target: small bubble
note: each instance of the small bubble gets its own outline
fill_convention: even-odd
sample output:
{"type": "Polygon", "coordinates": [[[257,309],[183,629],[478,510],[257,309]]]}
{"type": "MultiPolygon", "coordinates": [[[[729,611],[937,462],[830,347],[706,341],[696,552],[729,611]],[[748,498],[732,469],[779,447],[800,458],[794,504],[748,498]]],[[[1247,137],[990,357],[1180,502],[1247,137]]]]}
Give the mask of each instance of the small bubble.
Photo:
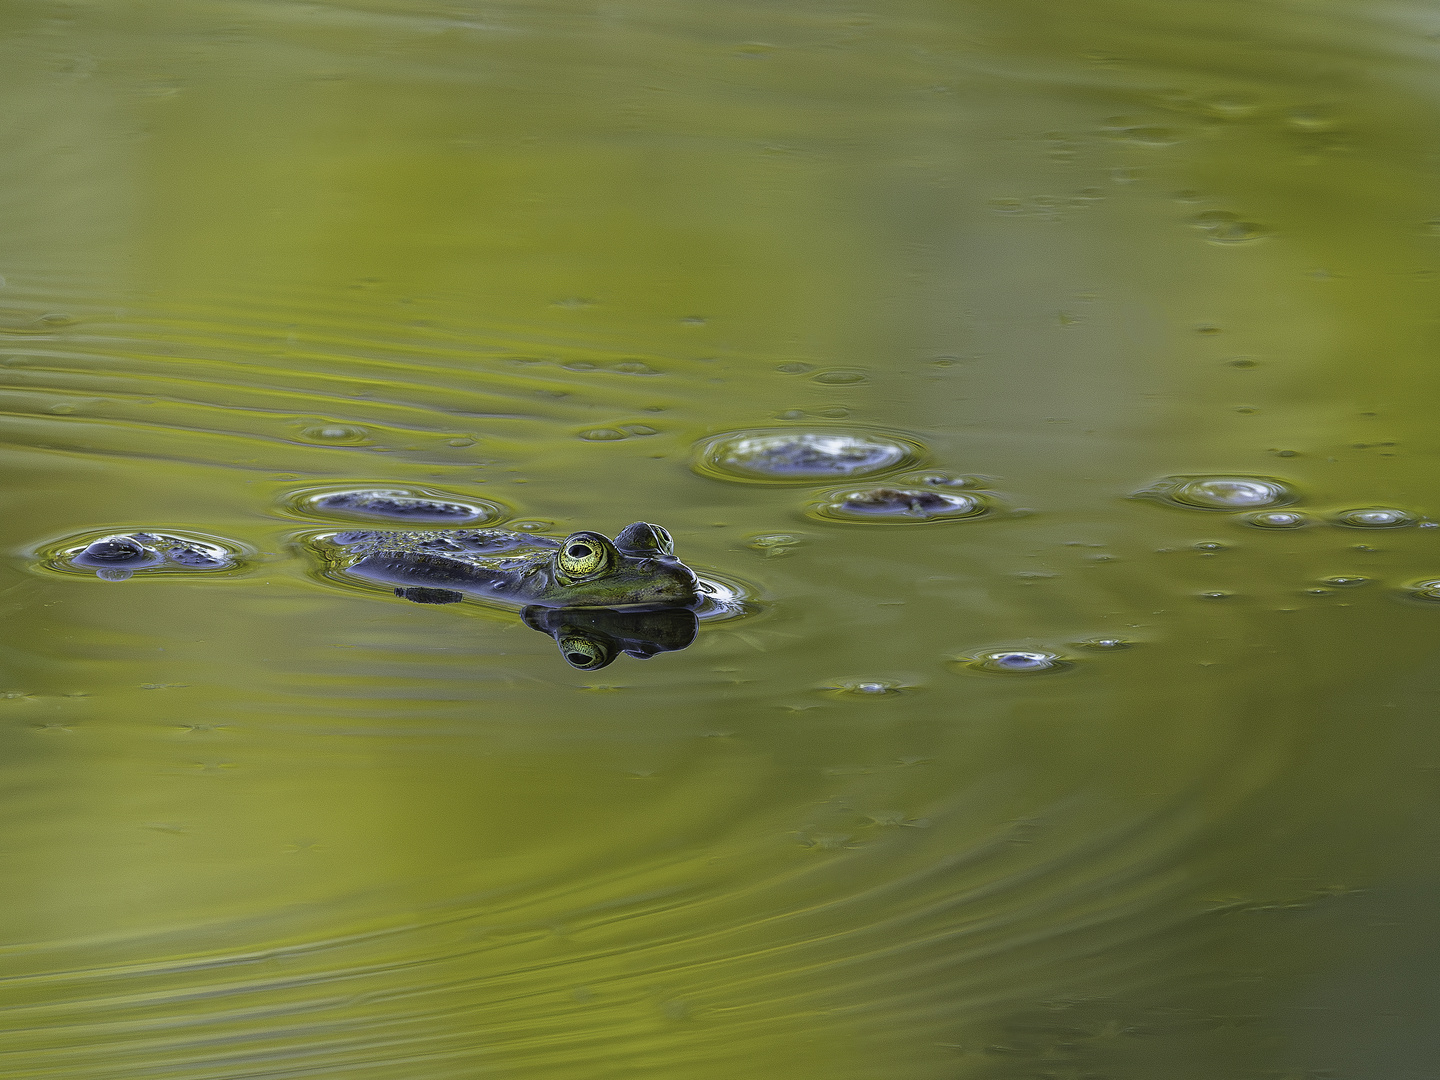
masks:
{"type": "Polygon", "coordinates": [[[824,687],[825,690],[840,693],[871,696],[875,696],[900,693],[904,688],[900,684],[883,681],[860,681],[842,680],[824,687]]]}
{"type": "Polygon", "coordinates": [[[813,365],[800,362],[791,362],[778,365],[775,370],[781,373],[788,374],[801,374],[813,370],[813,365]]]}
{"type": "Polygon", "coordinates": [[[1273,511],[1246,515],[1242,520],[1247,524],[1257,527],[1269,529],[1291,529],[1301,527],[1308,524],[1310,520],[1308,516],[1297,511],[1273,511]]]}
{"type": "Polygon", "coordinates": [[[1228,598],[1234,594],[1226,591],[1215,590],[1211,591],[1207,591],[1197,594],[1200,598],[1216,600],[1228,598]]]}
{"type": "Polygon", "coordinates": [[[1264,226],[1254,222],[1235,221],[1208,230],[1208,241],[1214,243],[1243,243],[1264,237],[1268,234],[1264,226]]]}
{"type": "Polygon", "coordinates": [[[554,522],[535,520],[529,520],[510,523],[505,527],[521,531],[532,532],[543,532],[554,527],[554,522]]]}
{"type": "Polygon", "coordinates": [[[1136,497],[1156,498],[1182,507],[1212,510],[1240,510],[1279,505],[1293,501],[1297,496],[1283,481],[1265,477],[1221,476],[1197,477],[1173,476],[1165,478],[1148,488],[1136,493],[1136,497]]]}
{"type": "Polygon", "coordinates": [[[110,568],[96,570],[96,577],[108,581],[123,581],[132,577],[133,571],[128,569],[110,568]]]}
{"type": "Polygon", "coordinates": [[[949,474],[936,472],[921,472],[904,475],[899,479],[906,483],[930,487],[967,488],[980,486],[979,480],[971,476],[957,476],[949,474]]]}
{"type": "Polygon", "coordinates": [[[1433,579],[1415,583],[1409,586],[1409,593],[1416,598],[1433,602],[1440,602],[1440,579],[1433,579]]]}
{"type": "Polygon", "coordinates": [[[1264,227],[1254,222],[1242,221],[1238,215],[1227,211],[1211,210],[1191,217],[1191,224],[1207,234],[1207,241],[1219,243],[1234,243],[1257,239],[1267,234],[1264,227]]]}
{"type": "Polygon", "coordinates": [[[696,315],[684,317],[679,320],[682,325],[697,327],[705,325],[708,320],[704,317],[696,315]]]}
{"type": "Polygon", "coordinates": [[[1225,361],[1228,366],[1245,369],[1256,367],[1258,365],[1258,361],[1252,358],[1246,357],[1236,357],[1225,361]]]}
{"type": "Polygon", "coordinates": [[[1027,674],[1061,670],[1073,666],[1071,662],[1054,653],[1036,651],[998,650],[960,659],[960,664],[973,670],[1009,674],[1027,674]]]}
{"type": "Polygon", "coordinates": [[[853,385],[868,381],[868,376],[861,372],[853,371],[836,370],[821,372],[811,377],[813,382],[831,385],[853,385]]]}
{"type": "Polygon", "coordinates": [[[1117,650],[1129,648],[1134,644],[1127,640],[1119,638],[1094,638],[1073,643],[1078,647],[1099,650],[1117,650]]]}
{"type": "Polygon", "coordinates": [[[1391,508],[1372,507],[1338,512],[1330,519],[1336,524],[1348,527],[1367,528],[1394,528],[1407,526],[1415,523],[1415,518],[1405,511],[1391,508]]]}
{"type": "Polygon", "coordinates": [[[447,445],[454,447],[466,447],[475,445],[475,440],[467,438],[454,438],[447,441],[447,445]]]}
{"type": "Polygon", "coordinates": [[[1199,542],[1191,546],[1196,550],[1206,553],[1213,553],[1228,550],[1228,546],[1222,543],[1210,541],[1211,542],[1199,542]]]}
{"type": "Polygon", "coordinates": [[[300,432],[301,437],[310,441],[318,441],[323,443],[354,444],[364,442],[369,434],[362,428],[335,424],[307,427],[300,432]]]}
{"type": "Polygon", "coordinates": [[[775,557],[789,554],[794,548],[803,542],[799,538],[791,534],[763,534],[751,537],[747,542],[748,547],[761,553],[768,557],[775,557]]]}
{"type": "Polygon", "coordinates": [[[589,441],[614,441],[626,439],[626,434],[622,431],[612,428],[596,428],[578,432],[579,438],[589,441]]]}
{"type": "Polygon", "coordinates": [[[1371,579],[1361,576],[1331,576],[1320,580],[1320,584],[1341,588],[1358,586],[1368,583],[1371,579]]]}
{"type": "Polygon", "coordinates": [[[619,362],[613,366],[612,370],[626,374],[649,375],[656,375],[660,372],[648,364],[637,360],[619,362]]]}

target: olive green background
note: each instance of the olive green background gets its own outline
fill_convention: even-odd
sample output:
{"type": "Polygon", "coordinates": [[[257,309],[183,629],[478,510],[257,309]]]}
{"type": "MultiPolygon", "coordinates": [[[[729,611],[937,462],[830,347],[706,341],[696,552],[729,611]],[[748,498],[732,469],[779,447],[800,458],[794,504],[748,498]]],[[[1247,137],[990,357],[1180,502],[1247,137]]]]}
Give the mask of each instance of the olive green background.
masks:
{"type": "Polygon", "coordinates": [[[974,0],[948,3],[380,0],[2,0],[0,21],[0,416],[6,611],[0,666],[1,1073],[15,1080],[175,1078],[1016,1080],[1435,1080],[1440,959],[1436,920],[1438,605],[1409,598],[1406,585],[1440,576],[1440,529],[1252,530],[1230,516],[1126,498],[1166,474],[1254,474],[1293,482],[1312,514],[1375,504],[1435,515],[1440,6],[1321,0],[974,0]],[[421,607],[317,579],[287,499],[298,487],[353,482],[419,485],[497,502],[558,532],[662,523],[686,561],[751,583],[761,612],[705,628],[690,650],[583,674],[510,613],[421,607]],[[719,431],[866,426],[918,438],[934,467],[990,477],[1006,512],[950,524],[837,524],[804,515],[812,488],[720,481],[689,469],[692,444],[719,431]],[[106,582],[39,569],[35,549],[85,530],[169,527],[216,533],[255,553],[244,574],[106,582]],[[956,659],[1000,647],[1053,650],[1077,661],[1063,673],[985,676],[956,659]],[[797,538],[779,556],[750,542],[769,533],[797,538]],[[1095,636],[1134,642],[1118,652],[1077,648],[1095,636]],[[1346,590],[1316,584],[1337,573],[1370,579],[1346,590]]]}

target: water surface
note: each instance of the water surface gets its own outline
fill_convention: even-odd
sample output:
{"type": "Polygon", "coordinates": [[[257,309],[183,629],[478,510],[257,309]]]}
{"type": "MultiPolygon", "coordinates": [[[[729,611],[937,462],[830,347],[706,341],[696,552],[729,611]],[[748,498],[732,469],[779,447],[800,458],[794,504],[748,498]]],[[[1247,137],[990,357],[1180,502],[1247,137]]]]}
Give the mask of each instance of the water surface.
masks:
{"type": "Polygon", "coordinates": [[[0,3],[4,154],[0,162],[0,422],[7,615],[0,674],[6,904],[0,917],[0,1073],[18,1080],[333,1077],[731,1078],[1431,1078],[1437,1050],[1435,643],[1440,552],[1433,299],[1439,262],[1435,5],[1133,0],[853,4],[345,2],[5,3],[0,3]],[[314,511],[308,494],[366,488],[428,492],[549,536],[656,521],[688,564],[751,589],[752,613],[703,625],[691,648],[585,673],[513,613],[472,604],[421,606],[320,575],[303,537],[355,521],[314,511]],[[729,477],[694,464],[714,435],[781,431],[895,436],[917,449],[864,487],[963,476],[988,512],[929,521],[845,520],[812,512],[851,478],[729,477]],[[221,574],[144,573],[115,582],[45,564],[55,544],[144,530],[227,541],[241,561],[221,574]]]}

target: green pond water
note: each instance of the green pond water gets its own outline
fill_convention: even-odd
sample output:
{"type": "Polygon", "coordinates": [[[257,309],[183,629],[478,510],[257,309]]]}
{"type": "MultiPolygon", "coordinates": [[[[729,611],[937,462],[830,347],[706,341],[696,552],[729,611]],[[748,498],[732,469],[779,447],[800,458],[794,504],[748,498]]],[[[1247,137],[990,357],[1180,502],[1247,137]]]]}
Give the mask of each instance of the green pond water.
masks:
{"type": "Polygon", "coordinates": [[[546,1080],[1434,1080],[1439,1076],[1440,598],[1440,374],[1440,3],[1319,0],[960,0],[956,2],[581,0],[2,0],[0,11],[0,441],[5,619],[0,659],[0,1074],[10,1080],[465,1080],[488,1077],[546,1080]],[[305,501],[316,492],[369,487],[493,505],[499,526],[554,536],[652,521],[672,533],[680,559],[739,598],[685,649],[582,671],[513,611],[472,602],[426,607],[322,572],[306,538],[365,525],[305,501]],[[726,474],[704,441],[738,431],[910,439],[913,460],[866,481],[726,474]],[[162,567],[110,582],[65,560],[92,539],[140,531],[188,536],[227,547],[234,562],[211,572],[162,567]],[[816,507],[915,472],[969,478],[987,513],[944,519],[831,514],[816,507]],[[1192,477],[1278,482],[1292,528],[1260,527],[1243,501],[1205,510],[1175,496],[1192,477]]]}

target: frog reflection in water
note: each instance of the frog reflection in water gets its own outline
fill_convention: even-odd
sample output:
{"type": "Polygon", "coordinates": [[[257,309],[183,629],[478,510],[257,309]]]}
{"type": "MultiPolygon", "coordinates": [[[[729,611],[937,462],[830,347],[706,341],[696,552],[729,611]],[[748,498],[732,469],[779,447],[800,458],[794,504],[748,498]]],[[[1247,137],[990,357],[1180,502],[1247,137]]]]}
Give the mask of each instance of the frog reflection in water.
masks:
{"type": "Polygon", "coordinates": [[[549,634],[555,641],[563,658],[573,667],[584,670],[596,670],[607,666],[622,653],[637,659],[646,659],[658,653],[684,649],[694,641],[699,626],[695,612],[687,608],[629,609],[586,608],[554,608],[531,606],[522,611],[522,619],[531,628],[549,634]]]}
{"type": "Polygon", "coordinates": [[[455,529],[406,532],[352,531],[334,534],[319,543],[322,555],[341,573],[395,586],[397,594],[422,603],[446,602],[444,592],[453,592],[516,605],[557,608],[634,606],[694,608],[702,601],[702,588],[695,574],[674,556],[671,534],[659,526],[638,521],[626,527],[613,541],[596,532],[576,532],[563,541],[499,529],[455,529]]]}

